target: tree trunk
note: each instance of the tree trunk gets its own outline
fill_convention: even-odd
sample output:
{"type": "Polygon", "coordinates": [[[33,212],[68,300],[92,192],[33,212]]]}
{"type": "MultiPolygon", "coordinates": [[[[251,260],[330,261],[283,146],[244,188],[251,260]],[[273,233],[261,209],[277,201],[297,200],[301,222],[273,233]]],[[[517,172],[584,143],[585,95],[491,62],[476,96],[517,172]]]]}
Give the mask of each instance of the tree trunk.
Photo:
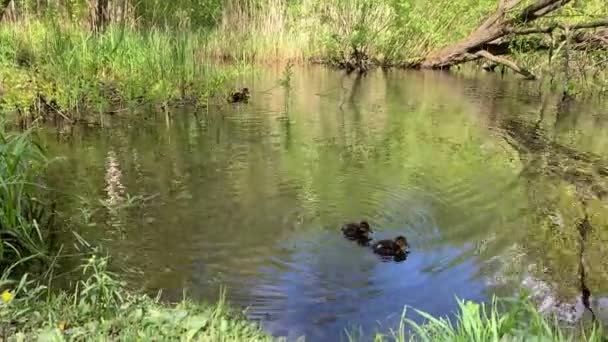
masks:
{"type": "Polygon", "coordinates": [[[508,13],[519,4],[520,0],[501,0],[495,13],[486,19],[480,27],[463,40],[432,54],[422,61],[421,67],[426,68],[438,69],[447,68],[454,65],[481,58],[482,56],[476,52],[492,49],[492,45],[498,45],[501,39],[514,32],[518,26],[530,24],[534,20],[560,8],[572,0],[536,0],[536,2],[526,7],[517,15],[511,17],[507,17],[508,13]]]}
{"type": "Polygon", "coordinates": [[[107,25],[109,17],[109,0],[97,0],[97,4],[95,8],[94,20],[93,27],[94,31],[99,33],[104,31],[107,25]]]}
{"type": "Polygon", "coordinates": [[[6,10],[10,4],[12,0],[1,0],[0,3],[0,23],[2,20],[6,10]]]}
{"type": "MultiPolygon", "coordinates": [[[[536,34],[550,34],[557,30],[568,32],[579,30],[608,27],[608,18],[592,22],[569,24],[554,23],[544,27],[538,27],[530,25],[535,20],[559,9],[571,2],[573,0],[538,0],[522,9],[516,15],[511,14],[521,0],[499,0],[498,9],[482,23],[477,29],[464,39],[427,56],[418,66],[423,68],[436,69],[448,69],[454,65],[480,59],[486,59],[494,63],[502,64],[529,79],[535,79],[533,74],[510,60],[496,56],[509,54],[511,39],[516,36],[536,34]]],[[[562,34],[557,36],[559,42],[568,39],[572,42],[571,49],[608,49],[608,29],[601,29],[591,33],[562,34]]],[[[551,44],[541,37],[532,37],[537,44],[532,44],[536,50],[551,49],[551,44]]]]}

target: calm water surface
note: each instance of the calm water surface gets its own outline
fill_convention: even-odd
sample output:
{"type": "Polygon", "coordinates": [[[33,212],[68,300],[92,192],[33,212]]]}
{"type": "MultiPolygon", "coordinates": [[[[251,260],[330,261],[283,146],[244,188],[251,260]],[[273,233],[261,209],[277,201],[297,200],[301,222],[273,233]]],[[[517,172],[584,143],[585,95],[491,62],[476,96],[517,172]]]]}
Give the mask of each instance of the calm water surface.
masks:
{"type": "MultiPolygon", "coordinates": [[[[50,177],[63,194],[66,210],[73,210],[73,223],[85,238],[103,244],[132,284],[153,291],[162,289],[167,299],[180,299],[185,288],[193,298],[216,301],[221,286],[226,286],[230,302],[247,308],[247,314],[273,334],[294,339],[304,334],[309,341],[335,341],[345,338],[344,330],[356,325],[366,335],[395,328],[404,307],[411,306],[436,315],[448,315],[457,308],[455,297],[482,302],[495,294],[511,294],[520,285],[521,272],[505,273],[505,265],[513,264],[512,246],[524,246],[531,226],[535,225],[535,195],[530,196],[529,181],[522,173],[522,160],[508,142],[507,123],[537,123],[540,112],[544,117],[539,129],[548,140],[602,157],[608,157],[608,138],[600,104],[574,104],[564,110],[556,98],[542,97],[533,83],[500,79],[492,75],[469,77],[437,73],[373,72],[362,79],[319,68],[296,69],[290,94],[276,85],[282,70],[265,70],[241,82],[253,91],[250,104],[215,107],[200,111],[182,110],[167,115],[144,114],[134,120],[113,119],[108,130],[79,128],[70,139],[59,144],[49,135],[46,141],[55,154],[66,158],[55,163],[50,177]],[[339,228],[343,222],[365,219],[372,223],[376,239],[407,235],[412,251],[404,262],[382,262],[367,249],[342,239],[339,228]]],[[[530,256],[523,265],[536,261],[530,256]]]]}

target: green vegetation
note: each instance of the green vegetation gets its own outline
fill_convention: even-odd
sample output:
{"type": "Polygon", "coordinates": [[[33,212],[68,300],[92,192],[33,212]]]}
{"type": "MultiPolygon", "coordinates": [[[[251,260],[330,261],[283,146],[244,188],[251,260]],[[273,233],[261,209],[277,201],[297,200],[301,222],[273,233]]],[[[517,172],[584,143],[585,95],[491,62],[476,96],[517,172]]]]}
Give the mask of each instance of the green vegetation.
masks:
{"type": "Polygon", "coordinates": [[[174,305],[162,304],[157,300],[144,295],[135,295],[125,290],[124,286],[107,268],[107,258],[101,258],[93,253],[82,267],[82,280],[76,286],[73,292],[51,292],[37,281],[30,280],[25,276],[18,282],[12,282],[7,279],[7,272],[0,281],[0,288],[4,290],[0,304],[0,324],[3,328],[5,336],[9,336],[11,340],[29,341],[33,340],[72,341],[99,340],[170,340],[182,338],[200,341],[267,341],[271,340],[258,326],[244,319],[243,315],[234,311],[227,306],[221,294],[219,301],[213,305],[201,305],[185,300],[174,305]]]}
{"type": "MultiPolygon", "coordinates": [[[[402,66],[415,65],[434,52],[465,38],[496,9],[497,0],[470,1],[374,0],[311,0],[293,1],[279,0],[181,1],[169,2],[158,0],[112,2],[100,0],[97,7],[85,0],[47,2],[16,0],[4,12],[0,30],[0,111],[16,114],[23,124],[49,113],[70,120],[102,121],[90,113],[115,112],[123,108],[148,103],[207,103],[235,73],[233,67],[220,68],[218,62],[261,63],[317,61],[349,69],[367,69],[369,65],[402,66]]],[[[507,50],[517,64],[571,93],[587,90],[602,92],[608,89],[606,73],[606,49],[585,49],[573,38],[564,42],[554,39],[549,47],[545,35],[514,37],[507,50]]],[[[564,25],[595,20],[608,15],[604,0],[572,1],[560,9],[557,15],[539,19],[539,25],[564,25]]],[[[533,1],[521,1],[518,9],[533,1]]]]}
{"type": "MultiPolygon", "coordinates": [[[[418,324],[403,316],[399,328],[393,332],[392,339],[399,342],[412,341],[473,341],[477,342],[494,341],[590,341],[603,341],[602,328],[592,327],[587,330],[580,330],[572,328],[560,328],[556,322],[540,314],[534,306],[522,298],[518,300],[500,300],[494,299],[490,305],[459,301],[459,309],[455,324],[444,318],[437,318],[420,311],[415,311],[428,321],[423,324],[418,324]]],[[[383,340],[382,336],[377,336],[375,340],[383,340]]]]}
{"type": "Polygon", "coordinates": [[[4,132],[0,125],[0,201],[2,205],[0,209],[0,265],[5,268],[21,260],[40,260],[46,257],[49,244],[52,240],[53,214],[54,207],[44,200],[45,192],[39,178],[46,163],[44,155],[40,149],[30,138],[30,133],[13,134],[4,132]]]}
{"type": "Polygon", "coordinates": [[[24,22],[22,26],[0,26],[0,69],[2,76],[0,80],[1,108],[6,112],[19,114],[20,120],[33,114],[33,119],[45,114],[64,117],[71,121],[85,120],[91,117],[90,113],[110,112],[133,105],[185,102],[204,104],[206,99],[213,95],[237,70],[220,70],[204,62],[201,53],[202,37],[193,32],[172,33],[161,29],[150,29],[144,33],[116,25],[109,28],[99,35],[95,35],[74,25],[61,25],[48,22],[24,22]]]}
{"type": "MultiPolygon", "coordinates": [[[[78,282],[73,292],[52,291],[38,281],[31,280],[25,275],[18,282],[9,280],[10,269],[0,278],[0,287],[3,291],[0,302],[0,321],[9,340],[52,340],[56,341],[111,340],[183,339],[201,341],[270,341],[275,340],[226,304],[223,292],[218,302],[212,305],[197,304],[185,299],[175,304],[162,303],[146,295],[137,295],[127,290],[114,274],[108,271],[108,259],[93,253],[80,268],[82,280],[78,282]]],[[[494,299],[490,305],[459,301],[459,309],[454,320],[435,317],[415,309],[415,314],[423,317],[427,322],[420,324],[415,322],[405,314],[412,312],[407,310],[403,313],[399,327],[387,334],[376,334],[374,341],[501,341],[508,340],[521,341],[530,339],[557,341],[603,341],[602,328],[594,325],[586,329],[560,326],[557,320],[539,313],[535,306],[522,297],[514,300],[502,300],[494,299]]],[[[352,331],[347,334],[350,341],[365,340],[352,331]]]]}

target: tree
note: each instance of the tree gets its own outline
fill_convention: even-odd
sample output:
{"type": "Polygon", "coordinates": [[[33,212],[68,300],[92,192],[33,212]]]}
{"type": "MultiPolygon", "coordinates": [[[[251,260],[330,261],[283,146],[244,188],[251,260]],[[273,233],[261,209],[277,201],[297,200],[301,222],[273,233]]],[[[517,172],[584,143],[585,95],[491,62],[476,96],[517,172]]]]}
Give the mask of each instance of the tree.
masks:
{"type": "MultiPolygon", "coordinates": [[[[424,68],[439,69],[449,68],[458,64],[480,59],[485,59],[495,63],[501,64],[530,79],[535,78],[532,73],[509,59],[498,56],[510,54],[509,46],[514,37],[535,34],[554,34],[557,30],[562,32],[555,37],[561,42],[568,40],[573,43],[572,47],[581,49],[591,47],[608,48],[608,29],[603,29],[593,33],[577,32],[586,29],[608,27],[608,19],[572,24],[567,24],[555,22],[546,26],[532,26],[536,20],[562,8],[573,0],[536,0],[516,13],[515,8],[521,4],[522,0],[499,0],[497,10],[484,21],[479,27],[463,40],[442,49],[426,57],[419,65],[424,68]]],[[[549,43],[545,44],[541,41],[534,45],[534,49],[549,49],[549,43]]]]}
{"type": "Polygon", "coordinates": [[[103,32],[108,23],[109,19],[109,0],[97,0],[93,17],[93,30],[96,32],[103,32]]]}
{"type": "Polygon", "coordinates": [[[12,0],[1,0],[0,5],[0,21],[2,21],[4,15],[6,10],[10,4],[12,0]]]}

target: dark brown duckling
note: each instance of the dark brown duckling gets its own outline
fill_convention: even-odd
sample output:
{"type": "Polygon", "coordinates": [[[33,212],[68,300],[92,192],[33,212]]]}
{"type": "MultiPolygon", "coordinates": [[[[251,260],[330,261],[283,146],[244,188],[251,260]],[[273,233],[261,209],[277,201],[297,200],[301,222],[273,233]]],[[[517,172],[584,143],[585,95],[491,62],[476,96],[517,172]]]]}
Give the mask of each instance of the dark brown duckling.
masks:
{"type": "Polygon", "coordinates": [[[404,256],[407,252],[408,246],[409,246],[406,238],[402,236],[398,236],[393,240],[383,240],[375,242],[372,247],[374,252],[375,253],[382,256],[404,256]]]}
{"type": "Polygon", "coordinates": [[[238,91],[231,93],[228,99],[228,102],[232,103],[243,102],[248,102],[250,95],[248,88],[242,88],[241,91],[238,91]]]}
{"type": "Polygon", "coordinates": [[[369,235],[372,231],[369,225],[366,221],[362,221],[359,223],[348,223],[344,225],[341,229],[345,237],[351,240],[356,240],[360,242],[366,243],[371,240],[369,235]]]}

